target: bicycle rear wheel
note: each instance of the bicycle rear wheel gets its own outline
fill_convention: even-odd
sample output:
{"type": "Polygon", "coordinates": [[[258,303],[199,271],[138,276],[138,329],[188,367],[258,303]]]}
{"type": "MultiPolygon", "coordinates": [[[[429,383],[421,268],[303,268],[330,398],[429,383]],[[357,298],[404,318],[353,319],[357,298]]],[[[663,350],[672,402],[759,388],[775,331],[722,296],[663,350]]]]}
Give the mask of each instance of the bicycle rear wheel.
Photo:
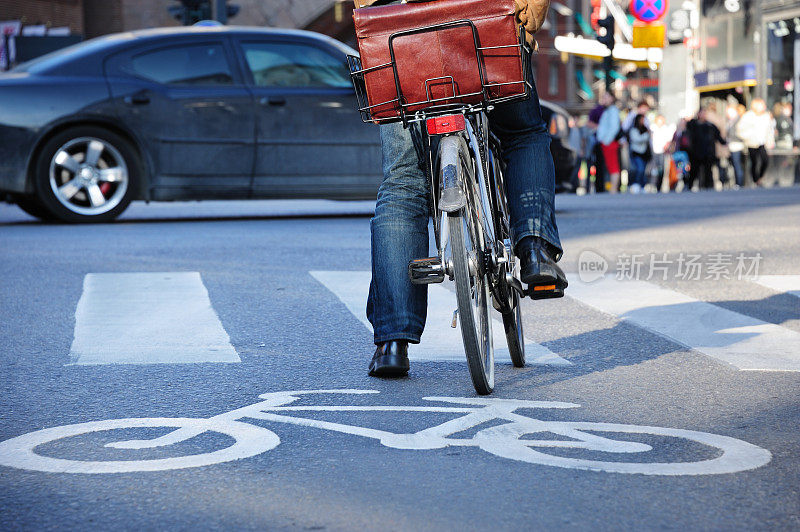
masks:
{"type": "Polygon", "coordinates": [[[482,251],[477,234],[478,228],[468,208],[447,215],[452,254],[453,268],[461,331],[470,373],[476,391],[483,395],[490,394],[494,387],[494,358],[490,313],[488,279],[481,264],[482,260],[482,251]]]}

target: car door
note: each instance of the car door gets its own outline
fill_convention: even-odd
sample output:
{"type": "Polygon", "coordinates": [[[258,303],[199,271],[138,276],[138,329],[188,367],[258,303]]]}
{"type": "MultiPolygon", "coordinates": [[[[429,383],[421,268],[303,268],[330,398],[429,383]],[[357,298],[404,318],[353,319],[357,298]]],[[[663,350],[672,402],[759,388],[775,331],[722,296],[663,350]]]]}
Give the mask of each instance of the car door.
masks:
{"type": "Polygon", "coordinates": [[[154,199],[237,197],[249,197],[254,159],[255,123],[253,96],[244,83],[229,41],[224,37],[203,37],[192,40],[174,38],[124,52],[113,57],[106,63],[106,70],[119,119],[139,136],[152,158],[151,193],[154,199]]]}
{"type": "Polygon", "coordinates": [[[298,197],[363,198],[374,197],[382,175],[379,128],[362,123],[358,112],[344,52],[321,39],[277,35],[273,36],[238,37],[243,68],[252,85],[257,111],[257,139],[253,194],[262,197],[298,197]]]}

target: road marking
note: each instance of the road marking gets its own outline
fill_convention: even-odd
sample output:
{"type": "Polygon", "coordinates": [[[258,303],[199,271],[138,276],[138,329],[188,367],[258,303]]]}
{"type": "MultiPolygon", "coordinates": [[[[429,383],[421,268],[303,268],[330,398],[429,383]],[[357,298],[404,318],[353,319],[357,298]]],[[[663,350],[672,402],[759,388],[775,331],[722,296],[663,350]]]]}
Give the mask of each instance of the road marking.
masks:
{"type": "Polygon", "coordinates": [[[753,281],[773,290],[779,292],[787,293],[796,297],[800,297],[800,275],[761,275],[753,281]]]}
{"type": "MultiPolygon", "coordinates": [[[[420,345],[409,345],[409,359],[420,361],[465,361],[462,339],[460,329],[451,327],[453,312],[457,305],[454,293],[438,285],[430,285],[428,295],[428,310],[425,330],[420,345]]],[[[372,326],[368,320],[365,311],[371,277],[371,271],[311,271],[310,274],[339,298],[353,315],[372,333],[372,326]]],[[[526,359],[529,364],[565,366],[572,365],[569,361],[557,355],[545,347],[526,339],[525,343],[526,359]]],[[[493,325],[495,357],[498,362],[511,362],[502,323],[495,319],[493,325]]]]}
{"type": "MultiPolygon", "coordinates": [[[[243,419],[267,420],[273,424],[282,423],[373,439],[388,448],[421,451],[457,447],[476,447],[498,457],[534,464],[581,470],[650,475],[703,475],[733,473],[758,468],[770,462],[772,454],[765,449],[731,437],[696,431],[659,427],[590,422],[546,421],[518,413],[522,409],[572,409],[581,405],[570,403],[490,398],[427,397],[423,400],[457,406],[391,406],[321,405],[289,406],[305,395],[328,394],[360,395],[378,393],[371,390],[344,390],[278,391],[259,395],[263,401],[207,418],[130,418],[88,422],[38,430],[0,442],[0,465],[34,471],[58,473],[96,474],[160,471],[206,466],[248,458],[272,450],[282,442],[273,430],[239,421],[243,419]],[[118,430],[166,427],[174,429],[162,435],[145,439],[123,439],[105,443],[103,447],[121,450],[143,450],[169,447],[190,440],[207,432],[218,432],[234,441],[226,448],[175,457],[132,460],[89,461],[56,457],[36,452],[52,442],[72,437],[118,430]],[[303,412],[398,412],[463,414],[414,433],[402,433],[299,416],[303,412]],[[716,450],[717,457],[694,461],[654,462],[648,453],[655,448],[648,443],[631,441],[629,435],[651,435],[695,442],[716,450]],[[577,455],[573,451],[592,451],[608,457],[612,453],[624,456],[607,462],[577,455]],[[606,433],[622,433],[622,441],[609,438],[606,433]],[[530,439],[523,436],[547,434],[546,439],[530,439]],[[463,434],[477,427],[482,427],[469,438],[463,434]],[[571,456],[563,456],[557,450],[572,449],[571,456]]],[[[87,445],[85,441],[76,450],[85,452],[87,445]]],[[[94,444],[103,444],[107,437],[94,444]]]]}
{"type": "Polygon", "coordinates": [[[576,275],[568,275],[570,283],[568,296],[597,309],[642,327],[743,370],[800,371],[800,334],[792,330],[729,310],[644,281],[618,281],[611,274],[592,284],[582,283],[576,275]]]}
{"type": "Polygon", "coordinates": [[[201,363],[233,363],[241,361],[211,305],[207,291],[198,272],[172,272],[168,273],[89,273],[84,280],[83,293],[78,303],[74,338],[70,352],[71,363],[81,365],[124,364],[201,363]]]}

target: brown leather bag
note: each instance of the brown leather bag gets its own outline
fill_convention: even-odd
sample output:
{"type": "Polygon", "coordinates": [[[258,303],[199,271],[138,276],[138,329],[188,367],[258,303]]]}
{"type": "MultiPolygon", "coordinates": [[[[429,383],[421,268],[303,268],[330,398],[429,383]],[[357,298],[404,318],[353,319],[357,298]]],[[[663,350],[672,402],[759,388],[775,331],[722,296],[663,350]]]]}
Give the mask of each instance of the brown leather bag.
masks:
{"type": "Polygon", "coordinates": [[[382,6],[354,10],[354,18],[364,75],[367,94],[373,119],[392,119],[401,116],[389,47],[390,36],[399,32],[469,19],[476,29],[479,46],[487,49],[477,54],[472,26],[465,24],[393,38],[393,45],[401,94],[410,113],[435,105],[464,103],[477,104],[484,100],[486,95],[494,99],[526,94],[514,0],[438,0],[434,2],[382,6]],[[481,64],[485,73],[485,90],[480,77],[481,64]]]}

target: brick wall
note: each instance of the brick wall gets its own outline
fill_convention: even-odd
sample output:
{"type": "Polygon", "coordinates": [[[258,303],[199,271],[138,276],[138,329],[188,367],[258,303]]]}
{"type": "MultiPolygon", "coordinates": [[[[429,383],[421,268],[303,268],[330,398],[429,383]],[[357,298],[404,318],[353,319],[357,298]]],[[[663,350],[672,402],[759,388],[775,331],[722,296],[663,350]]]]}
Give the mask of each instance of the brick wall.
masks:
{"type": "Polygon", "coordinates": [[[83,0],[0,0],[0,21],[15,20],[22,20],[23,25],[36,25],[43,24],[53,27],[68,26],[73,34],[84,34],[83,13],[83,0]]]}
{"type": "MultiPolygon", "coordinates": [[[[170,16],[166,8],[180,5],[177,1],[171,2],[167,0],[83,0],[87,37],[93,37],[116,32],[159,27],[176,26],[181,23],[170,16]]],[[[232,25],[301,28],[308,24],[327,10],[334,4],[334,0],[231,0],[230,3],[240,5],[240,10],[236,17],[228,21],[232,25]]],[[[15,3],[22,4],[29,0],[20,0],[15,3]]]]}
{"type": "Polygon", "coordinates": [[[119,0],[83,0],[84,6],[84,18],[86,38],[91,38],[110,33],[120,32],[123,28],[122,23],[120,4],[119,0]]]}

